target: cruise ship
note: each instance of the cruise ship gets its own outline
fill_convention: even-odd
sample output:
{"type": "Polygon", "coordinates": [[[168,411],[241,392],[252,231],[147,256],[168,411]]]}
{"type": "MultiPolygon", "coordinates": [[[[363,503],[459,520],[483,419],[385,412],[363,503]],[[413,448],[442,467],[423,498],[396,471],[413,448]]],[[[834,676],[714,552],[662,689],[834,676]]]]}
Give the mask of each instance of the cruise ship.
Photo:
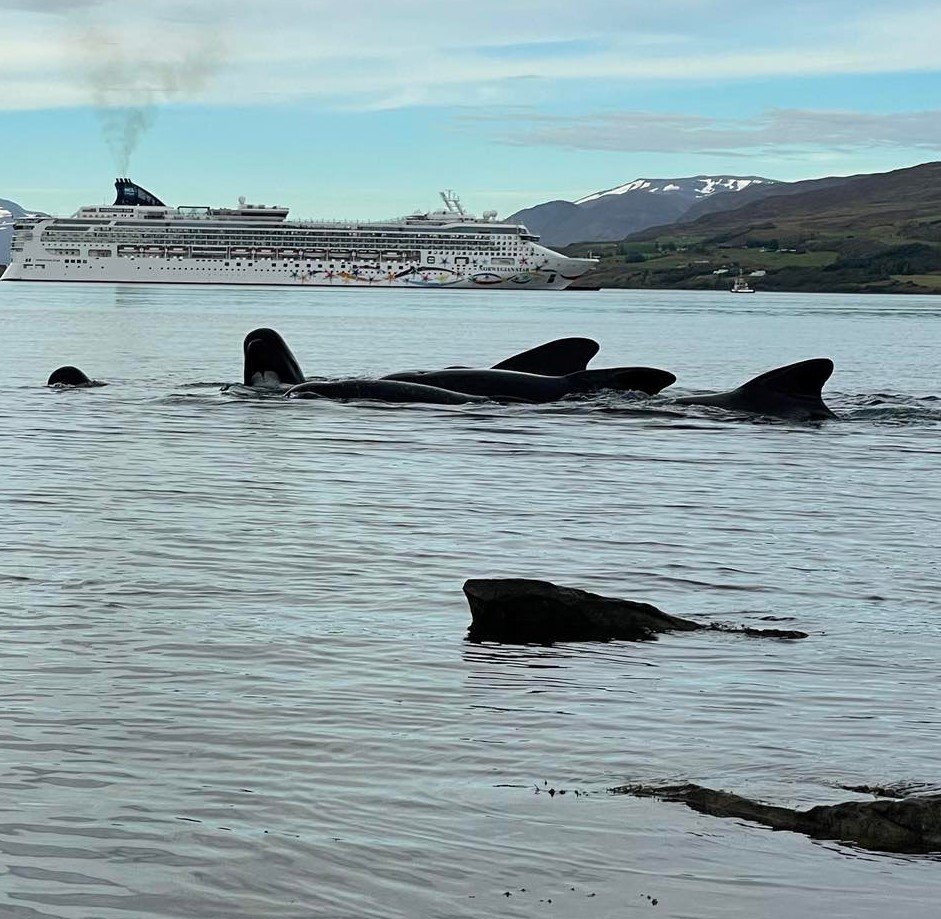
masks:
{"type": "Polygon", "coordinates": [[[493,210],[478,218],[466,212],[454,192],[441,192],[444,209],[380,222],[288,221],[288,208],[238,202],[237,208],[170,207],[128,178],[118,178],[114,205],[82,207],[72,218],[52,217],[20,219],[15,226],[11,263],[0,281],[15,281],[264,285],[293,286],[536,289],[563,289],[597,264],[594,259],[570,258],[545,247],[522,225],[499,222],[493,210]]]}

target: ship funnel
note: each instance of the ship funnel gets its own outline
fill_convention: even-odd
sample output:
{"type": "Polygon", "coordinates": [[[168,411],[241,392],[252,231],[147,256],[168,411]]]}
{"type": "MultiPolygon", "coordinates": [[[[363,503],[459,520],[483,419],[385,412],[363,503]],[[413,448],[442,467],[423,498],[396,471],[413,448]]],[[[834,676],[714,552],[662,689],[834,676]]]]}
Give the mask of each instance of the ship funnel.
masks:
{"type": "Polygon", "coordinates": [[[151,193],[133,182],[128,178],[119,178],[115,180],[116,195],[115,206],[150,206],[165,207],[164,203],[151,193]]]}

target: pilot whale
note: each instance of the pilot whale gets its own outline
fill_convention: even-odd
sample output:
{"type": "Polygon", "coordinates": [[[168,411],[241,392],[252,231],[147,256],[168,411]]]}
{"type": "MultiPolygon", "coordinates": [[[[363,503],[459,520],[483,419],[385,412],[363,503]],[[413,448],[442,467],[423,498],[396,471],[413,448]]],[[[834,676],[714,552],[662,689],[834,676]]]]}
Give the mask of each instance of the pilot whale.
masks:
{"type": "Polygon", "coordinates": [[[243,344],[244,360],[243,376],[244,386],[256,390],[269,390],[282,393],[286,398],[324,398],[338,400],[366,400],[396,403],[415,403],[452,405],[488,401],[483,398],[451,392],[426,385],[366,379],[332,380],[307,380],[296,358],[280,334],[269,328],[259,328],[247,334],[243,344]]]}
{"type": "Polygon", "coordinates": [[[108,385],[104,382],[90,379],[83,371],[76,367],[68,365],[55,369],[47,380],[47,386],[55,388],[65,388],[94,387],[108,385]]]}
{"type": "MultiPolygon", "coordinates": [[[[243,384],[248,387],[267,389],[285,389],[303,383],[306,379],[296,358],[280,334],[271,328],[258,328],[246,334],[243,344],[244,363],[243,384]]],[[[560,376],[583,370],[599,350],[598,342],[587,338],[569,337],[548,342],[505,359],[492,368],[552,376],[560,376]]],[[[408,371],[416,375],[425,371],[408,371]]]]}
{"type": "Polygon", "coordinates": [[[525,372],[507,367],[527,367],[556,372],[574,367],[583,368],[598,351],[598,342],[583,338],[559,339],[507,358],[501,368],[483,369],[454,368],[450,370],[393,374],[378,380],[307,380],[296,358],[280,334],[269,328],[260,328],[247,333],[243,345],[244,356],[243,383],[256,391],[279,391],[296,398],[372,399],[400,402],[418,401],[434,404],[456,404],[485,400],[534,403],[555,401],[573,393],[587,393],[606,388],[641,391],[653,394],[675,381],[673,374],[651,368],[616,368],[605,370],[579,370],[555,376],[525,372]],[[409,390],[406,386],[423,387],[409,390]]]}
{"type": "Polygon", "coordinates": [[[821,390],[835,369],[831,359],[819,358],[799,362],[768,371],[752,379],[735,389],[725,392],[678,397],[672,400],[672,404],[714,406],[729,410],[799,421],[823,420],[837,417],[823,401],[821,390]]]}
{"type": "Polygon", "coordinates": [[[430,385],[453,391],[499,400],[538,403],[553,402],[574,394],[596,392],[605,389],[642,392],[653,396],[674,382],[676,377],[667,371],[644,367],[624,367],[596,370],[582,370],[562,376],[548,376],[503,369],[467,369],[459,368],[421,373],[395,373],[382,379],[430,385]]]}

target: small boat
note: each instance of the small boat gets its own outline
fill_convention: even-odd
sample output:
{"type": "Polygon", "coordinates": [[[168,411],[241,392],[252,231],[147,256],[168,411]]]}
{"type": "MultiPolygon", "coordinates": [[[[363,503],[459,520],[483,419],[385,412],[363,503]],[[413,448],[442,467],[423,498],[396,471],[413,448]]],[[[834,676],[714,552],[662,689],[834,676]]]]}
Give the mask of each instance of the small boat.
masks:
{"type": "Polygon", "coordinates": [[[754,289],[750,287],[744,276],[740,274],[733,280],[733,284],[731,288],[731,293],[755,293],[754,289]]]}

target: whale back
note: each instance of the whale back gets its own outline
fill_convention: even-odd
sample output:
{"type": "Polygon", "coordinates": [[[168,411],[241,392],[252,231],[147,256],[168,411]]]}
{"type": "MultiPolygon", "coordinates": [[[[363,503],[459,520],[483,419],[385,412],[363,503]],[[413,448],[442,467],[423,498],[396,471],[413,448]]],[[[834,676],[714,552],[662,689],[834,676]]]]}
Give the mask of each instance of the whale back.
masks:
{"type": "Polygon", "coordinates": [[[307,381],[291,388],[284,395],[290,399],[323,399],[377,401],[392,403],[436,404],[453,405],[487,402],[486,398],[447,390],[423,384],[384,379],[350,379],[333,381],[307,381]]]}
{"type": "Polygon", "coordinates": [[[388,375],[381,379],[423,384],[455,392],[504,401],[517,401],[538,403],[556,401],[572,391],[568,377],[553,377],[500,369],[452,368],[438,371],[420,372],[405,372],[388,375]]]}
{"type": "Polygon", "coordinates": [[[571,392],[589,393],[606,389],[622,391],[642,392],[649,395],[655,395],[676,381],[676,376],[665,370],[647,367],[620,367],[592,370],[585,370],[570,374],[565,377],[571,388],[571,392]]]}
{"type": "Polygon", "coordinates": [[[639,391],[655,394],[676,380],[671,373],[653,368],[636,367],[625,367],[595,370],[584,370],[558,377],[526,373],[501,369],[452,369],[422,373],[401,373],[389,375],[383,378],[431,385],[458,392],[484,396],[503,401],[552,402],[574,393],[589,393],[607,389],[639,391]]]}
{"type": "Polygon", "coordinates": [[[275,386],[281,384],[295,385],[304,382],[305,378],[298,362],[280,334],[269,328],[260,328],[247,333],[243,345],[244,361],[243,383],[247,386],[275,386]]]}
{"type": "Polygon", "coordinates": [[[71,365],[67,365],[54,370],[47,380],[47,386],[54,387],[77,386],[91,386],[93,384],[89,377],[80,369],[71,365]]]}
{"type": "Polygon", "coordinates": [[[563,376],[584,370],[600,348],[597,342],[588,338],[570,337],[551,341],[512,356],[494,365],[491,369],[500,370],[508,370],[547,376],[563,376]]]}

